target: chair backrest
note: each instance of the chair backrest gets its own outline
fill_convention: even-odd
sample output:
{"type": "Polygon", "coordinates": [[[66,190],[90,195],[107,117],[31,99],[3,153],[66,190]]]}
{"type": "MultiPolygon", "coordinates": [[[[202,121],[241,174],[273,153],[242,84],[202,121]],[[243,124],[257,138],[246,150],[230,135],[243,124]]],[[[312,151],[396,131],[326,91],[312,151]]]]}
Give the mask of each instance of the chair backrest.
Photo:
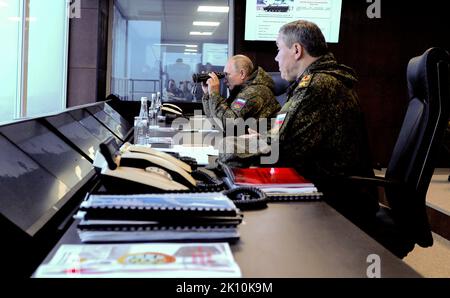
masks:
{"type": "Polygon", "coordinates": [[[413,58],[409,62],[407,70],[407,76],[409,96],[409,103],[404,120],[387,169],[386,178],[401,181],[401,187],[386,187],[386,195],[394,219],[411,240],[424,247],[432,245],[432,237],[426,213],[425,197],[435,168],[434,162],[437,152],[442,143],[450,112],[450,101],[449,54],[441,48],[429,48],[423,55],[413,58]]]}
{"type": "Polygon", "coordinates": [[[281,78],[281,76],[280,72],[268,72],[268,73],[272,78],[275,84],[274,90],[274,94],[281,105],[283,105],[286,101],[286,93],[287,89],[289,86],[289,82],[281,78]]]}

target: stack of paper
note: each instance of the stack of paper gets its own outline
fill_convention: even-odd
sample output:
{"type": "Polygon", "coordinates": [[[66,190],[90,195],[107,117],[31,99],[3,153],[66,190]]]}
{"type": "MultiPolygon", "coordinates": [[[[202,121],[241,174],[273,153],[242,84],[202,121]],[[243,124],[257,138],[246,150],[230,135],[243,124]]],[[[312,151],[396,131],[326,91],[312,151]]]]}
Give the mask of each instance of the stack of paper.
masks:
{"type": "Polygon", "coordinates": [[[166,241],[203,239],[212,240],[235,240],[239,238],[237,227],[242,222],[242,215],[231,200],[221,193],[212,193],[175,193],[132,195],[90,195],[81,205],[77,217],[80,221],[78,225],[78,233],[82,242],[166,241]]]}

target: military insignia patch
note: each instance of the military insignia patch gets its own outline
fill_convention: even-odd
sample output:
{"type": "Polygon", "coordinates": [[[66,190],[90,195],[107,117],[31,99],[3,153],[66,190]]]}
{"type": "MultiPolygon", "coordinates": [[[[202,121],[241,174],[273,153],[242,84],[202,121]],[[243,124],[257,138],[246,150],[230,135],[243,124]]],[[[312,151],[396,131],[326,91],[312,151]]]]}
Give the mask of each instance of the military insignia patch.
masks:
{"type": "Polygon", "coordinates": [[[246,104],[246,100],[242,99],[237,99],[232,103],[232,107],[237,110],[241,110],[245,105],[246,104]]]}
{"type": "Polygon", "coordinates": [[[303,77],[298,86],[301,88],[305,88],[308,87],[311,81],[312,77],[312,75],[307,75],[303,77]]]}

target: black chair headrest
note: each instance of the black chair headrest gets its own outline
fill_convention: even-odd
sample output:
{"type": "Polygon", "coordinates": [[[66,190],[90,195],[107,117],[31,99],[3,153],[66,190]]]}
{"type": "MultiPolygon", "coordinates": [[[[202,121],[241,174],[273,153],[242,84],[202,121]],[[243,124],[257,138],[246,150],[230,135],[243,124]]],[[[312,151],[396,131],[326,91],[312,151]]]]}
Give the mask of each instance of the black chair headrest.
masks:
{"type": "Polygon", "coordinates": [[[428,84],[430,75],[434,75],[436,74],[427,73],[427,69],[433,69],[432,64],[436,65],[440,61],[448,61],[448,53],[444,49],[440,48],[430,48],[421,55],[413,58],[409,61],[407,69],[407,78],[409,95],[410,99],[417,98],[423,101],[428,97],[427,91],[429,87],[428,84]]]}
{"type": "Polygon", "coordinates": [[[281,95],[285,93],[290,84],[289,82],[281,78],[281,74],[278,72],[269,72],[268,74],[271,76],[274,82],[275,86],[273,91],[275,96],[277,96],[281,95]]]}

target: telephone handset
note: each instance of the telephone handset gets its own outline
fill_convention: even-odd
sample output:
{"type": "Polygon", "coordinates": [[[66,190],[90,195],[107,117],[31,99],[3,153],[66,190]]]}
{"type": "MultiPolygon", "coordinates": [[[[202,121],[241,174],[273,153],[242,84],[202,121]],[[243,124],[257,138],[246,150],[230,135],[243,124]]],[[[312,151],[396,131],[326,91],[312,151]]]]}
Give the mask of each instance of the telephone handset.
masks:
{"type": "Polygon", "coordinates": [[[184,162],[176,158],[171,155],[164,152],[159,151],[149,147],[139,146],[133,145],[127,142],[121,146],[120,151],[123,153],[128,151],[131,152],[142,153],[156,156],[162,158],[163,158],[171,162],[180,167],[189,173],[193,172],[191,166],[184,162]]]}
{"type": "Polygon", "coordinates": [[[114,139],[109,139],[104,143],[100,144],[100,154],[108,164],[103,166],[98,152],[94,164],[101,167],[101,173],[110,187],[115,189],[116,191],[139,192],[146,187],[150,187],[166,191],[183,190],[187,190],[196,185],[196,181],[183,169],[160,157],[154,156],[144,156],[148,154],[128,152],[121,154],[114,139]],[[171,174],[175,176],[178,181],[175,181],[171,174]],[[133,189],[128,188],[131,184],[133,189]],[[125,182],[128,181],[128,186],[125,182]]]}
{"type": "Polygon", "coordinates": [[[161,108],[161,110],[166,112],[181,116],[183,115],[183,112],[181,108],[173,104],[168,103],[164,103],[161,108]]]}
{"type": "Polygon", "coordinates": [[[167,153],[150,148],[141,146],[137,146],[125,143],[120,149],[115,140],[111,138],[104,143],[100,144],[100,154],[97,153],[94,166],[102,168],[103,179],[114,178],[109,180],[109,188],[113,189],[117,192],[137,192],[135,193],[154,191],[147,188],[149,186],[157,190],[207,191],[221,191],[224,187],[223,182],[208,175],[199,170],[192,170],[191,166],[167,153]],[[97,154],[103,156],[103,161],[97,158],[97,154]]]}
{"type": "Polygon", "coordinates": [[[132,167],[145,169],[149,167],[157,167],[161,168],[166,171],[176,180],[180,183],[189,187],[196,186],[196,180],[185,170],[177,165],[166,159],[155,155],[143,153],[136,152],[132,152],[128,151],[123,153],[119,155],[118,162],[121,167],[132,167]]]}
{"type": "Polygon", "coordinates": [[[161,107],[161,110],[164,114],[166,123],[170,123],[174,121],[175,119],[180,117],[184,118],[189,119],[185,114],[184,116],[183,110],[179,107],[173,104],[168,103],[164,103],[161,107]]]}
{"type": "MultiPolygon", "coordinates": [[[[167,191],[182,190],[188,190],[188,187],[173,180],[167,172],[162,172],[163,170],[153,167],[148,167],[144,169],[129,167],[119,166],[115,170],[111,170],[108,168],[104,168],[101,173],[111,178],[118,178],[123,181],[124,180],[148,186],[167,191]]],[[[127,189],[128,192],[136,191],[136,189],[127,189]]],[[[112,181],[113,184],[118,183],[118,181],[112,181]]],[[[137,192],[141,192],[138,189],[137,192]]]]}
{"type": "Polygon", "coordinates": [[[196,180],[191,175],[192,171],[191,167],[187,164],[166,153],[147,147],[131,145],[130,143],[126,143],[121,147],[120,164],[123,166],[128,166],[132,167],[145,168],[149,166],[155,166],[160,167],[167,171],[177,181],[189,187],[196,186],[196,180]]]}

